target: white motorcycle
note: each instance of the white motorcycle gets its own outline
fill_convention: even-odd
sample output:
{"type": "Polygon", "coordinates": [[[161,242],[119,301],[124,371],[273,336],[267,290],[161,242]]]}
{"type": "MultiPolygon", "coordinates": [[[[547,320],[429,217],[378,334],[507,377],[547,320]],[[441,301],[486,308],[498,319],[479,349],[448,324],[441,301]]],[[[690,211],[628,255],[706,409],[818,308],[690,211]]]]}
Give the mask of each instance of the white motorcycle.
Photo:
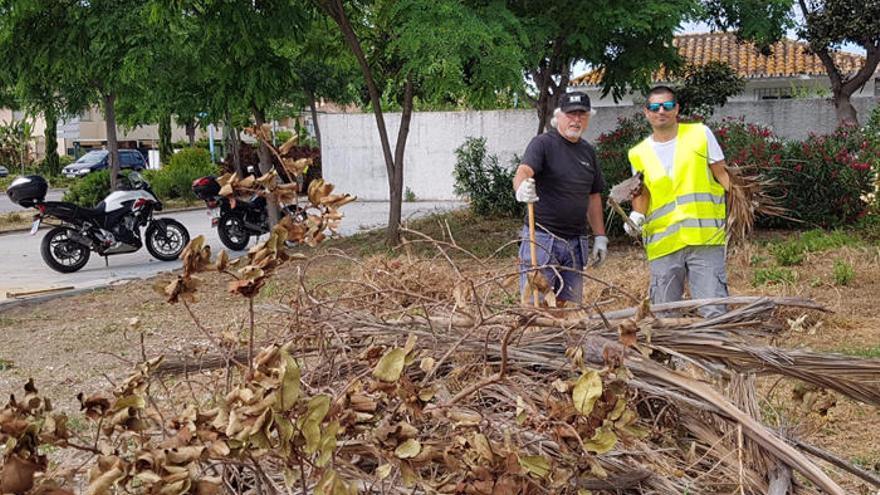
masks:
{"type": "Polygon", "coordinates": [[[44,220],[54,219],[60,221],[44,237],[41,244],[41,255],[47,265],[58,272],[71,273],[85,267],[92,251],[102,256],[129,253],[139,250],[145,242],[148,252],[157,259],[164,261],[172,261],[178,258],[190,239],[187,229],[178,221],[169,218],[153,219],[153,212],[162,210],[162,205],[151,189],[149,184],[138,172],[132,172],[127,179],[128,185],[125,189],[112,192],[94,208],[85,208],[69,202],[44,201],[48,187],[46,182],[41,176],[26,176],[15,179],[6,191],[10,199],[21,206],[35,208],[40,212],[35,215],[30,234],[35,234],[44,220]],[[142,242],[141,227],[146,228],[142,242]]]}

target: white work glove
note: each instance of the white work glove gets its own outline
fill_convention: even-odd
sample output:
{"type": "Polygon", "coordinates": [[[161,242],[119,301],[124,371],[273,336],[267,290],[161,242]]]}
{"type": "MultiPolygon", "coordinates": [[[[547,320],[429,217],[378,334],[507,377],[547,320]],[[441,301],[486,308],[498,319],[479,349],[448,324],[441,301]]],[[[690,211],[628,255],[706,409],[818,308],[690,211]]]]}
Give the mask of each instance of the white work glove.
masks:
{"type": "Polygon", "coordinates": [[[607,236],[602,235],[600,236],[595,236],[592,250],[591,257],[595,259],[593,266],[598,266],[602,264],[605,260],[607,256],[607,252],[608,240],[607,236]]]}
{"type": "Polygon", "coordinates": [[[630,225],[629,222],[625,222],[624,225],[625,232],[631,236],[637,236],[641,234],[641,226],[645,223],[646,219],[645,215],[636,211],[632,211],[629,216],[630,220],[638,227],[638,230],[634,230],[630,225]]]}
{"type": "Polygon", "coordinates": [[[536,192],[536,186],[534,178],[529,178],[522,181],[520,185],[517,189],[515,194],[517,202],[530,203],[538,202],[539,199],[536,192]]]}

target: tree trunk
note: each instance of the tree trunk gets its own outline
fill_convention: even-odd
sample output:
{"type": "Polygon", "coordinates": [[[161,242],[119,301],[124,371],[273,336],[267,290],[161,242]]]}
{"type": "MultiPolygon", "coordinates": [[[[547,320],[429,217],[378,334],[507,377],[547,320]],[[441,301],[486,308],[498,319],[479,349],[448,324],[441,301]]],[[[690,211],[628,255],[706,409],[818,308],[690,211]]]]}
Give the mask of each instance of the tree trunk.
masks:
{"type": "Polygon", "coordinates": [[[58,117],[54,107],[49,105],[44,112],[44,116],[46,125],[44,133],[45,149],[46,156],[44,161],[45,173],[51,176],[56,176],[60,174],[61,170],[59,156],[57,150],[57,133],[58,117]]]}
{"type": "Polygon", "coordinates": [[[171,113],[164,113],[159,120],[159,144],[160,162],[164,165],[169,164],[173,153],[172,142],[171,113]]]}
{"type": "Polygon", "coordinates": [[[538,88],[538,98],[536,102],[536,111],[538,118],[538,124],[536,134],[537,136],[544,132],[549,120],[547,109],[547,100],[549,96],[548,84],[549,78],[541,68],[532,72],[532,78],[538,88]]]}
{"type": "Polygon", "coordinates": [[[317,145],[318,149],[321,150],[321,136],[319,127],[318,122],[318,118],[316,107],[316,100],[313,92],[307,90],[310,106],[311,115],[316,137],[317,145]]]}
{"type": "Polygon", "coordinates": [[[838,122],[838,126],[842,126],[849,125],[858,126],[857,112],[850,100],[850,95],[844,94],[834,94],[834,103],[838,122]]]}
{"type": "Polygon", "coordinates": [[[189,146],[194,148],[195,144],[195,137],[196,127],[195,122],[191,121],[187,121],[185,124],[185,132],[188,138],[189,146]]]}
{"type": "MultiPolygon", "coordinates": [[[[258,176],[268,173],[273,169],[273,165],[271,152],[265,143],[260,141],[258,150],[259,162],[259,172],[258,176]]],[[[272,201],[267,201],[267,210],[270,228],[279,222],[279,213],[278,206],[272,201]]],[[[256,127],[260,128],[266,123],[265,112],[253,105],[253,111],[256,127]]]]}
{"type": "Polygon", "coordinates": [[[116,94],[111,94],[103,96],[104,109],[106,124],[107,148],[109,152],[109,164],[111,191],[117,190],[119,185],[118,176],[120,170],[120,166],[116,128],[115,103],[116,94]]]}
{"type": "Polygon", "coordinates": [[[239,132],[237,128],[233,126],[232,120],[228,112],[225,114],[224,127],[224,140],[226,143],[225,147],[232,155],[232,165],[234,170],[238,175],[240,177],[246,177],[246,171],[242,166],[240,156],[240,143],[239,132]]]}
{"type": "Polygon", "coordinates": [[[403,110],[395,149],[393,173],[389,177],[390,205],[388,225],[386,232],[386,243],[394,247],[400,243],[400,235],[399,230],[402,212],[404,159],[406,142],[408,136],[413,110],[413,82],[407,79],[404,90],[403,110]]]}
{"type": "MultiPolygon", "coordinates": [[[[356,58],[364,76],[377,125],[389,182],[391,184],[395,175],[395,163],[392,154],[383,113],[381,107],[381,94],[375,81],[370,67],[356,34],[345,12],[342,0],[321,0],[319,4],[341,29],[345,42],[356,58]]],[[[390,197],[392,203],[389,218],[398,218],[398,223],[388,225],[388,234],[385,240],[392,246],[397,244],[396,240],[399,240],[399,225],[401,202],[397,203],[395,214],[394,198],[390,197]]],[[[398,149],[406,143],[397,142],[398,149]]],[[[399,173],[402,187],[402,168],[399,173]]]]}
{"type": "MultiPolygon", "coordinates": [[[[867,52],[862,65],[855,74],[843,75],[833,60],[830,46],[823,44],[823,40],[808,39],[811,49],[821,61],[830,80],[835,108],[839,126],[852,125],[858,126],[857,113],[850,100],[853,94],[872,79],[880,61],[880,47],[874,42],[862,42],[861,47],[867,52]]],[[[811,13],[806,0],[797,0],[803,17],[810,23],[811,13]]]]}
{"type": "Polygon", "coordinates": [[[564,64],[561,60],[561,53],[565,40],[564,36],[555,39],[552,53],[536,70],[532,71],[532,78],[538,88],[539,92],[536,108],[539,120],[537,134],[541,134],[550,127],[550,123],[561,93],[567,89],[569,78],[569,62],[566,58],[564,64]],[[560,84],[556,84],[552,76],[558,71],[561,75],[560,84]]]}

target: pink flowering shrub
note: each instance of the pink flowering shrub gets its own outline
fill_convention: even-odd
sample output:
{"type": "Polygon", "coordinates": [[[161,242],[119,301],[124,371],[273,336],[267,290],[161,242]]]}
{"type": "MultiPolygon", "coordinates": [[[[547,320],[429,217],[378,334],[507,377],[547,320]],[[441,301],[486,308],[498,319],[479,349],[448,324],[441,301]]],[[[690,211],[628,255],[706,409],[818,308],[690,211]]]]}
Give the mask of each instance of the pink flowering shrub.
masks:
{"type": "Polygon", "coordinates": [[[842,127],[827,135],[811,135],[807,140],[788,143],[783,164],[770,170],[770,174],[784,185],[786,194],[782,204],[790,209],[793,217],[798,218],[810,225],[829,227],[852,223],[866,215],[869,209],[868,197],[873,191],[876,171],[880,158],[880,146],[871,140],[857,127],[842,127]]]}

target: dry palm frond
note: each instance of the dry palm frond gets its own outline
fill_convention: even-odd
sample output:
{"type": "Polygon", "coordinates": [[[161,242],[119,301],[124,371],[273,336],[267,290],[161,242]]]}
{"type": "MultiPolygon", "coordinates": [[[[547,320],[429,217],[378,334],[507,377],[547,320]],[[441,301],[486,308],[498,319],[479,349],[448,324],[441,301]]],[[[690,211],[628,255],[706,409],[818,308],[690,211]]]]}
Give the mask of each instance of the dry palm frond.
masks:
{"type": "MultiPolygon", "coordinates": [[[[775,373],[870,403],[880,403],[880,361],[769,347],[765,337],[779,331],[770,321],[773,310],[784,305],[823,311],[819,304],[800,298],[737,297],[638,307],[596,315],[573,312],[566,318],[499,301],[503,296],[487,277],[503,278],[473,256],[459,266],[449,244],[437,246],[437,257],[425,259],[413,254],[353,261],[350,279],[310,278],[313,259],[301,264],[299,295],[292,304],[260,304],[255,308],[275,324],[290,319],[290,347],[301,361],[303,390],[329,391],[342,425],[333,463],[340,476],[361,482],[367,493],[554,493],[574,495],[580,490],[658,494],[769,493],[772,480],[767,475],[778,465],[792,466],[796,493],[844,493],[791,439],[760,423],[754,379],[739,373],[775,373]],[[686,310],[709,304],[726,304],[732,311],[712,320],[655,318],[652,311],[686,310]],[[708,370],[713,383],[702,382],[668,368],[663,354],[678,355],[708,370]],[[601,390],[588,414],[583,414],[574,396],[591,377],[600,376],[601,390]],[[375,380],[377,363],[396,352],[402,363],[396,383],[375,380]],[[402,441],[417,439],[423,452],[405,459],[395,454],[402,441]],[[602,426],[609,450],[597,448],[602,426]],[[631,332],[619,332],[620,325],[632,325],[631,332]],[[804,478],[818,488],[804,487],[804,478]]],[[[202,366],[222,366],[226,360],[204,355],[202,366]]],[[[165,371],[195,368],[168,359],[165,371]]]]}
{"type": "Polygon", "coordinates": [[[781,217],[793,221],[797,221],[788,215],[788,210],[780,206],[778,199],[770,195],[769,191],[774,188],[776,182],[767,178],[757,170],[731,166],[727,166],[728,175],[730,179],[730,189],[728,193],[727,230],[728,244],[736,244],[745,240],[752,231],[757,216],[770,217],[781,217]]]}

